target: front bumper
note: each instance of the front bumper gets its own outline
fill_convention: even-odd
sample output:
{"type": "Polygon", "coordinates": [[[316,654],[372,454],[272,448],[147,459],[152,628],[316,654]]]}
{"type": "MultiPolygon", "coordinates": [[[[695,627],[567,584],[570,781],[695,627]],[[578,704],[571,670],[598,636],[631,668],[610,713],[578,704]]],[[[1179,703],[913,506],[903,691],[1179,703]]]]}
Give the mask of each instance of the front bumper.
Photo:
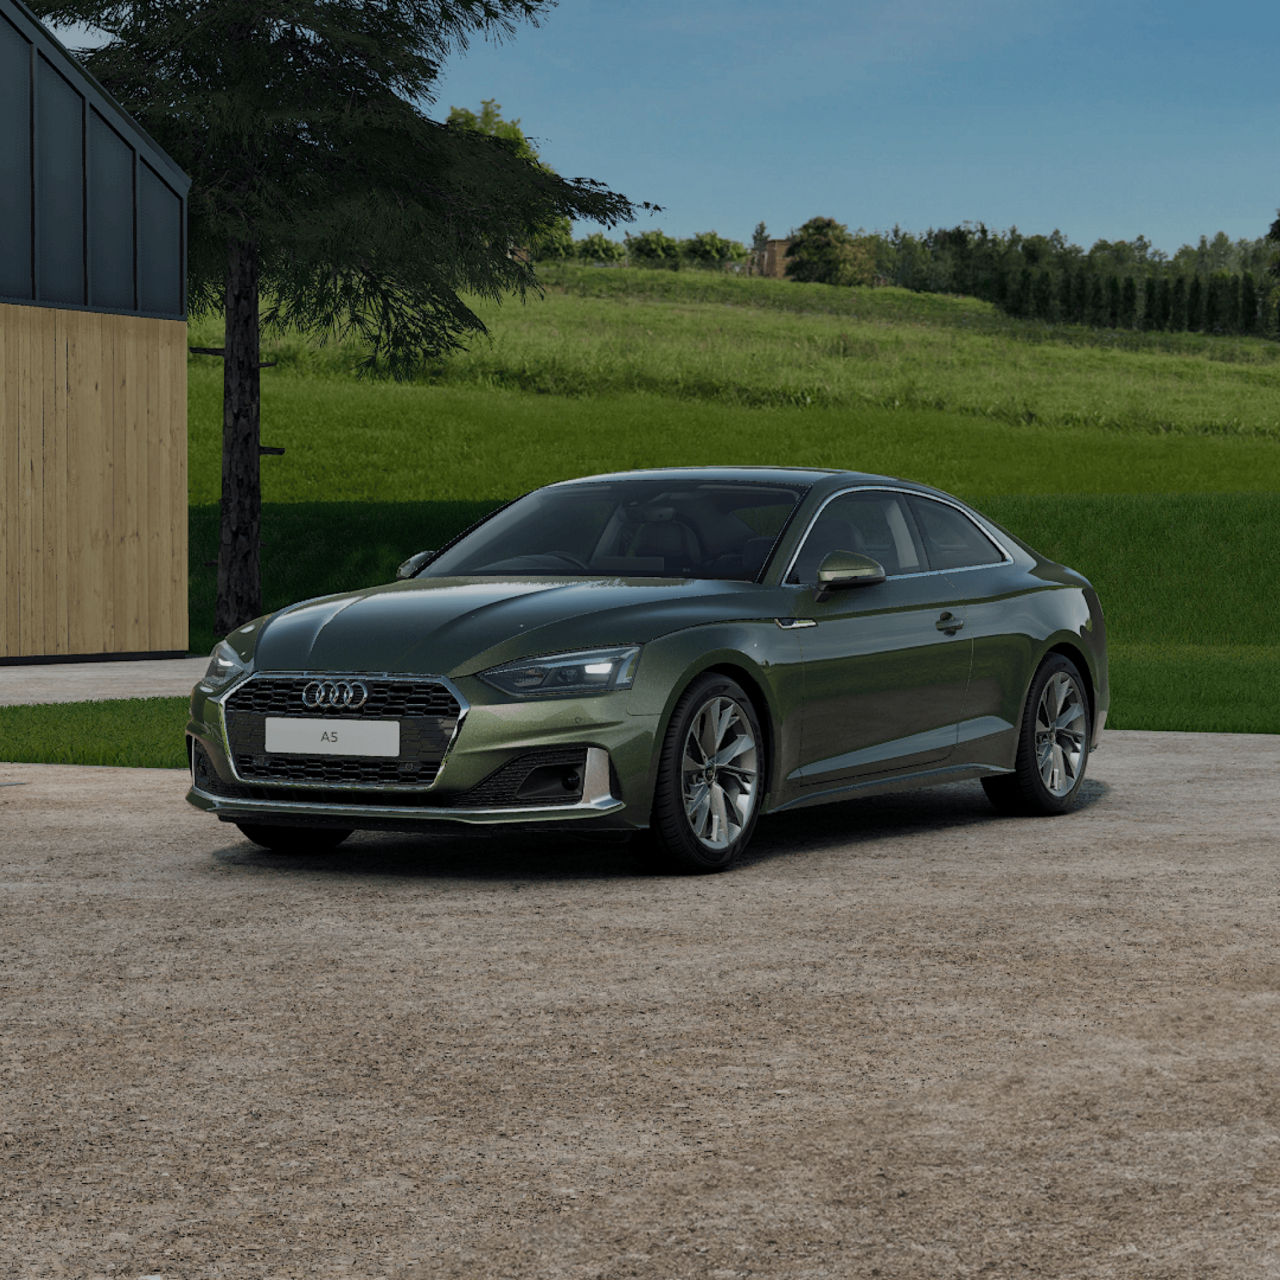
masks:
{"type": "MultiPolygon", "coordinates": [[[[235,766],[243,744],[229,740],[226,701],[251,678],[251,674],[216,692],[201,684],[193,690],[187,736],[193,783],[186,797],[192,805],[225,821],[408,830],[439,822],[470,825],[581,824],[624,830],[647,826],[651,804],[653,747],[657,718],[628,714],[629,692],[566,699],[522,700],[508,698],[475,678],[446,682],[463,708],[429,785],[289,782],[244,777],[235,766]],[[570,796],[546,800],[536,786],[526,800],[517,788],[521,762],[571,759],[582,784],[570,796]],[[518,781],[494,788],[514,768],[518,781]]],[[[356,678],[325,673],[324,679],[356,678]]]]}
{"type": "Polygon", "coordinates": [[[601,748],[587,749],[581,799],[569,804],[496,807],[448,807],[444,806],[361,804],[355,791],[350,802],[270,799],[221,796],[201,788],[193,770],[193,782],[186,799],[195,806],[228,821],[283,821],[322,818],[349,820],[352,826],[368,825],[376,827],[444,821],[483,825],[487,824],[567,821],[605,817],[623,810],[625,803],[611,792],[609,753],[601,748]]]}

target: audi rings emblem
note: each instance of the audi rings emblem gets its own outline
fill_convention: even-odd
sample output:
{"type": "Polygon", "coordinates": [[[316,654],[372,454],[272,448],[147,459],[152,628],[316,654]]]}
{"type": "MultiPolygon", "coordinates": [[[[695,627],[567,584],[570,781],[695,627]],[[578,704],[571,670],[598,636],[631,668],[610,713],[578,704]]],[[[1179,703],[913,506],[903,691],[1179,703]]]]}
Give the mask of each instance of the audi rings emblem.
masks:
{"type": "Polygon", "coordinates": [[[309,709],[332,708],[356,709],[364,705],[368,697],[368,688],[360,681],[311,681],[304,688],[301,695],[303,705],[309,709]]]}

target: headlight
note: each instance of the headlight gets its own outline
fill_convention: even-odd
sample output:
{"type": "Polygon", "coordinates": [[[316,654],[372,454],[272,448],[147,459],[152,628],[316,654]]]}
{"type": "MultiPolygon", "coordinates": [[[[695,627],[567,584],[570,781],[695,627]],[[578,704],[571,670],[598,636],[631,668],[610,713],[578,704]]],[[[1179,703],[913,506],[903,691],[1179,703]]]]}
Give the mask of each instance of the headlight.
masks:
{"type": "Polygon", "coordinates": [[[608,649],[548,655],[503,665],[484,672],[481,678],[504,692],[517,697],[533,697],[603,693],[629,688],[633,682],[640,653],[639,645],[608,649]]]}
{"type": "Polygon", "coordinates": [[[215,688],[226,684],[235,676],[248,670],[248,665],[225,639],[216,645],[211,654],[210,662],[202,681],[206,686],[215,688]]]}

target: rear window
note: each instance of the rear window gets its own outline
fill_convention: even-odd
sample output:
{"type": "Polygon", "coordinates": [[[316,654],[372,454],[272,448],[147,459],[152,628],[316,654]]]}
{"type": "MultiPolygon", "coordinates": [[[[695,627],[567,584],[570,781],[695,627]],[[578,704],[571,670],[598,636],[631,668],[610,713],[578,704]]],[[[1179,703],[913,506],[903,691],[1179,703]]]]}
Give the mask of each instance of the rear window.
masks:
{"type": "Polygon", "coordinates": [[[947,504],[927,498],[912,496],[910,500],[922,537],[931,568],[941,570],[971,567],[1002,563],[1004,555],[979,526],[960,510],[947,504]]]}

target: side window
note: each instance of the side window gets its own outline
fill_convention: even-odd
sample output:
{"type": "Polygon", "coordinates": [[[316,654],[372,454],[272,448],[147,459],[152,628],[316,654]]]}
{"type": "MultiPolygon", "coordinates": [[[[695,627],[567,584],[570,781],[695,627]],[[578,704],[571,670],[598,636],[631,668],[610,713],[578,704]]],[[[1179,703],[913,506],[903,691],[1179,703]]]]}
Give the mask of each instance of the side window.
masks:
{"type": "Polygon", "coordinates": [[[944,570],[1000,563],[1005,558],[990,539],[970,518],[954,507],[926,498],[912,497],[911,502],[924,542],[931,568],[944,570]]]}
{"type": "Polygon", "coordinates": [[[828,553],[837,550],[860,552],[880,562],[889,576],[917,572],[925,569],[924,558],[900,494],[883,490],[862,490],[839,496],[827,504],[805,540],[788,581],[795,583],[816,582],[818,566],[828,553]]]}

